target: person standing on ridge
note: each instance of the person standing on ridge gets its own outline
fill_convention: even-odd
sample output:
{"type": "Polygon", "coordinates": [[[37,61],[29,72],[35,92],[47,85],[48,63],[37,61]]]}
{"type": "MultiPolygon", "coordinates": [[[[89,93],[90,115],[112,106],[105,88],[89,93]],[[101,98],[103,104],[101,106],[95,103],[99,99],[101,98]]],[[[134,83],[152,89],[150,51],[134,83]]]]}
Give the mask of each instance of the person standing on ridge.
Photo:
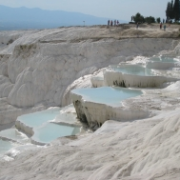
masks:
{"type": "Polygon", "coordinates": [[[138,21],[136,27],[138,30],[139,25],[138,21]]]}
{"type": "Polygon", "coordinates": [[[164,24],[164,31],[166,31],[166,24],[164,24]]]}

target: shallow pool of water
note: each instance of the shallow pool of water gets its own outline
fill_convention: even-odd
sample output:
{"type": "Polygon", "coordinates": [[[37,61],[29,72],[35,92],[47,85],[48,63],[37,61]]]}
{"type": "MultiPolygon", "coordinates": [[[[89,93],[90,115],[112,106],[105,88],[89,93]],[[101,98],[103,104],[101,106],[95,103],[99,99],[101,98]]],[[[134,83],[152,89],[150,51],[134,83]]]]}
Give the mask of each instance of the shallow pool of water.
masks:
{"type": "Polygon", "coordinates": [[[10,128],[12,129],[8,129],[1,131],[0,132],[0,136],[3,137],[13,140],[20,142],[27,141],[28,137],[24,134],[20,132],[16,129],[14,128],[10,128]]]}
{"type": "Polygon", "coordinates": [[[33,140],[44,143],[49,143],[54,140],[60,137],[74,135],[78,133],[79,133],[80,129],[79,127],[69,126],[65,125],[61,125],[52,123],[48,123],[44,125],[40,128],[35,129],[35,133],[32,137],[33,140]]]}
{"type": "Polygon", "coordinates": [[[18,120],[31,127],[37,127],[42,125],[42,124],[54,119],[54,118],[59,114],[60,108],[56,108],[54,109],[50,109],[46,110],[33,113],[23,115],[18,117],[18,120]]]}
{"type": "Polygon", "coordinates": [[[104,77],[100,76],[95,76],[90,79],[92,79],[102,81],[104,80],[104,77]]]}
{"type": "Polygon", "coordinates": [[[165,63],[175,63],[180,62],[179,60],[175,58],[165,57],[152,57],[147,60],[152,61],[153,61],[165,63]]]}
{"type": "Polygon", "coordinates": [[[145,76],[153,75],[153,71],[152,73],[151,69],[143,67],[144,66],[136,65],[123,65],[119,66],[110,66],[109,68],[115,71],[120,72],[126,74],[132,74],[136,75],[145,76]]]}
{"type": "Polygon", "coordinates": [[[142,94],[142,91],[138,90],[133,90],[124,88],[112,87],[101,87],[99,88],[92,88],[76,89],[72,91],[73,93],[78,94],[82,96],[84,100],[90,101],[102,104],[116,105],[121,104],[121,101],[129,98],[137,96],[142,94]]]}
{"type": "Polygon", "coordinates": [[[12,143],[8,141],[4,141],[0,139],[0,157],[5,153],[10,150],[13,146],[13,144],[12,143]]]}
{"type": "Polygon", "coordinates": [[[55,121],[60,122],[72,123],[77,121],[76,116],[77,118],[77,115],[72,113],[61,113],[61,112],[56,116],[55,121]]]}

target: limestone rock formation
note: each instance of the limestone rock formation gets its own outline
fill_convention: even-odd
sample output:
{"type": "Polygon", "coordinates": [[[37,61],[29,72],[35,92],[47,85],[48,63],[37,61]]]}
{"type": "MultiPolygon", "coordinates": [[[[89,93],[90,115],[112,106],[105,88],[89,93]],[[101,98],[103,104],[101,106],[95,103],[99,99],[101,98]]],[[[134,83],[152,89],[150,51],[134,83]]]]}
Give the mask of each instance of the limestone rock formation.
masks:
{"type": "MultiPolygon", "coordinates": [[[[37,180],[44,179],[62,179],[66,180],[77,179],[86,179],[90,180],[101,179],[113,179],[134,180],[155,179],[159,180],[168,179],[174,179],[178,180],[180,176],[180,153],[179,149],[180,145],[180,126],[179,110],[180,96],[179,94],[180,82],[165,84],[167,88],[147,89],[143,90],[144,95],[139,98],[128,99],[123,102],[123,111],[121,112],[115,110],[119,119],[122,112],[124,112],[123,117],[129,117],[127,122],[118,122],[106,117],[103,119],[109,120],[104,123],[101,121],[105,113],[96,112],[97,117],[91,116],[95,109],[91,109],[90,113],[86,112],[92,120],[96,120],[102,125],[97,131],[93,133],[89,131],[73,139],[69,138],[60,138],[47,147],[40,148],[32,147],[17,156],[13,155],[17,152],[22,152],[21,146],[17,151],[10,152],[4,159],[12,162],[1,161],[0,166],[0,180],[9,179],[16,180],[33,179],[37,180]],[[136,116],[136,120],[131,118],[135,113],[143,117],[136,116]],[[139,110],[146,110],[144,114],[139,114],[139,110]]],[[[109,29],[105,27],[76,27],[47,30],[12,32],[4,32],[2,36],[0,34],[0,126],[15,121],[17,116],[42,109],[52,106],[64,106],[70,103],[70,91],[76,88],[91,87],[91,77],[101,76],[104,67],[123,62],[128,62],[135,65],[139,60],[133,58],[141,55],[146,57],[161,54],[176,57],[180,56],[180,46],[179,41],[173,39],[157,38],[158,37],[177,37],[178,31],[176,30],[158,31],[153,28],[141,29],[137,39],[137,31],[133,28],[128,28],[123,26],[118,29],[109,29]],[[124,39],[128,37],[133,37],[133,39],[124,39]],[[156,37],[154,38],[144,38],[146,37],[156,37]]],[[[162,73],[166,75],[174,74],[179,77],[179,68],[167,71],[162,73]]],[[[98,80],[93,78],[94,86],[102,86],[102,79],[98,80]]],[[[99,105],[89,103],[94,107],[97,112],[99,105]]],[[[106,107],[102,105],[103,111],[108,111],[106,107]]],[[[84,110],[85,106],[78,109],[84,110]]],[[[81,101],[81,97],[77,100],[81,101]]]]}
{"type": "MultiPolygon", "coordinates": [[[[9,100],[7,102],[15,108],[31,108],[38,105],[43,107],[68,105],[71,102],[68,95],[71,89],[70,86],[75,80],[84,76],[85,75],[94,73],[97,70],[110,64],[116,64],[122,61],[125,61],[137,55],[143,55],[150,56],[162,50],[170,50],[178,43],[170,39],[137,39],[117,40],[108,38],[104,39],[102,37],[96,41],[89,41],[89,39],[94,38],[101,35],[97,28],[77,28],[67,29],[66,33],[62,27],[62,29],[35,31],[15,32],[17,33],[12,32],[6,33],[7,38],[6,41],[13,37],[13,41],[0,51],[1,56],[0,67],[1,84],[0,87],[0,97],[5,97],[9,100]],[[83,40],[79,37],[82,32],[83,40]],[[90,31],[95,33],[90,35],[90,31]]],[[[4,38],[0,41],[4,43],[4,38]]],[[[108,34],[106,28],[105,31],[108,34]]]]}

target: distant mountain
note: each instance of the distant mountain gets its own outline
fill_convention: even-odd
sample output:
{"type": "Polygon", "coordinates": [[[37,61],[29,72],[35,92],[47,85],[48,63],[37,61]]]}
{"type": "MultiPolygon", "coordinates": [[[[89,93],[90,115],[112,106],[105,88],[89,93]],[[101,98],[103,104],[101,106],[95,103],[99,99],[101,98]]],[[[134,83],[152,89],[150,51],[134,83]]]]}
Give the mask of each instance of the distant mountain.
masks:
{"type": "Polygon", "coordinates": [[[77,25],[83,26],[85,22],[85,25],[100,25],[107,24],[107,18],[102,18],[75,12],[55,11],[44,10],[37,8],[30,9],[25,7],[16,8],[12,8],[4,6],[0,6],[0,30],[3,30],[30,29],[53,28],[63,26],[79,26],[77,25]]]}

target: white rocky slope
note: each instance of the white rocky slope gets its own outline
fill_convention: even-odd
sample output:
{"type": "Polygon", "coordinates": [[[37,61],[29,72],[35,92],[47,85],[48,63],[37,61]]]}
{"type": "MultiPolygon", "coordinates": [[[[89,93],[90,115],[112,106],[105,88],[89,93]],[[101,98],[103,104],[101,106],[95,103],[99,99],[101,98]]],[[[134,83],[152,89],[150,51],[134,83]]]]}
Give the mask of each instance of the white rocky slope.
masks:
{"type": "MultiPolygon", "coordinates": [[[[63,106],[70,103],[69,94],[69,90],[79,85],[69,85],[77,79],[85,75],[94,73],[97,70],[110,64],[116,64],[122,61],[130,60],[137,55],[151,56],[163,50],[172,50],[177,45],[177,41],[170,39],[156,39],[151,38],[145,39],[141,38],[137,39],[131,39],[119,40],[110,38],[114,32],[111,29],[94,27],[88,28],[81,28],[65,28],[50,30],[19,32],[13,42],[2,49],[0,53],[1,57],[0,64],[0,96],[6,104],[4,108],[9,109],[8,112],[9,117],[5,116],[4,110],[0,110],[0,124],[9,123],[15,121],[17,115],[31,111],[38,108],[42,109],[51,106],[63,106]]],[[[14,32],[9,32],[9,37],[13,36],[14,32]]],[[[115,36],[117,39],[118,32],[116,28],[115,36]]],[[[9,38],[7,33],[5,37],[9,38]]],[[[90,86],[89,83],[84,86],[90,86]]]]}
{"type": "MultiPolygon", "coordinates": [[[[141,106],[145,106],[152,110],[157,111],[156,116],[146,119],[124,122],[109,121],[105,122],[101,128],[94,133],[89,133],[78,136],[76,140],[72,140],[68,138],[61,138],[53,143],[50,147],[26,151],[16,157],[14,161],[8,162],[0,162],[0,180],[11,179],[18,180],[31,179],[53,179],[82,180],[86,179],[93,180],[110,179],[114,180],[118,179],[131,180],[151,180],[158,179],[160,180],[179,179],[180,175],[180,146],[179,131],[180,123],[179,112],[180,108],[179,104],[180,96],[179,92],[180,82],[176,82],[164,89],[148,90],[147,96],[137,101],[141,106]]],[[[1,92],[0,121],[3,124],[14,121],[16,116],[20,114],[53,105],[64,105],[70,102],[68,94],[71,89],[90,85],[89,79],[90,75],[84,76],[110,64],[117,64],[122,61],[127,61],[138,55],[151,56],[158,53],[163,50],[169,50],[162,52],[174,56],[180,56],[180,46],[177,41],[170,39],[128,39],[126,40],[102,39],[92,43],[92,40],[74,41],[66,35],[67,41],[63,41],[65,36],[60,36],[62,29],[55,30],[46,30],[23,35],[0,53],[9,55],[8,59],[3,55],[0,67],[4,62],[4,67],[1,71],[2,75],[3,88],[12,86],[6,95],[6,91],[1,92]]],[[[77,28],[74,34],[78,35],[78,32],[82,32],[82,28],[77,28]]]]}
{"type": "Polygon", "coordinates": [[[16,157],[14,161],[8,162],[1,162],[0,165],[1,170],[0,175],[0,180],[11,179],[17,179],[21,180],[28,179],[50,179],[54,180],[59,179],[78,180],[82,180],[86,179],[91,180],[117,179],[130,180],[145,180],[156,179],[160,180],[179,179],[180,171],[180,165],[179,161],[180,153],[179,149],[180,145],[179,134],[180,133],[179,128],[180,121],[179,114],[179,108],[174,107],[175,110],[169,112],[165,112],[153,118],[149,119],[138,120],[133,122],[122,123],[113,121],[107,121],[96,133],[80,136],[79,139],[71,142],[67,139],[61,139],[55,143],[52,147],[28,151],[16,157]]]}

